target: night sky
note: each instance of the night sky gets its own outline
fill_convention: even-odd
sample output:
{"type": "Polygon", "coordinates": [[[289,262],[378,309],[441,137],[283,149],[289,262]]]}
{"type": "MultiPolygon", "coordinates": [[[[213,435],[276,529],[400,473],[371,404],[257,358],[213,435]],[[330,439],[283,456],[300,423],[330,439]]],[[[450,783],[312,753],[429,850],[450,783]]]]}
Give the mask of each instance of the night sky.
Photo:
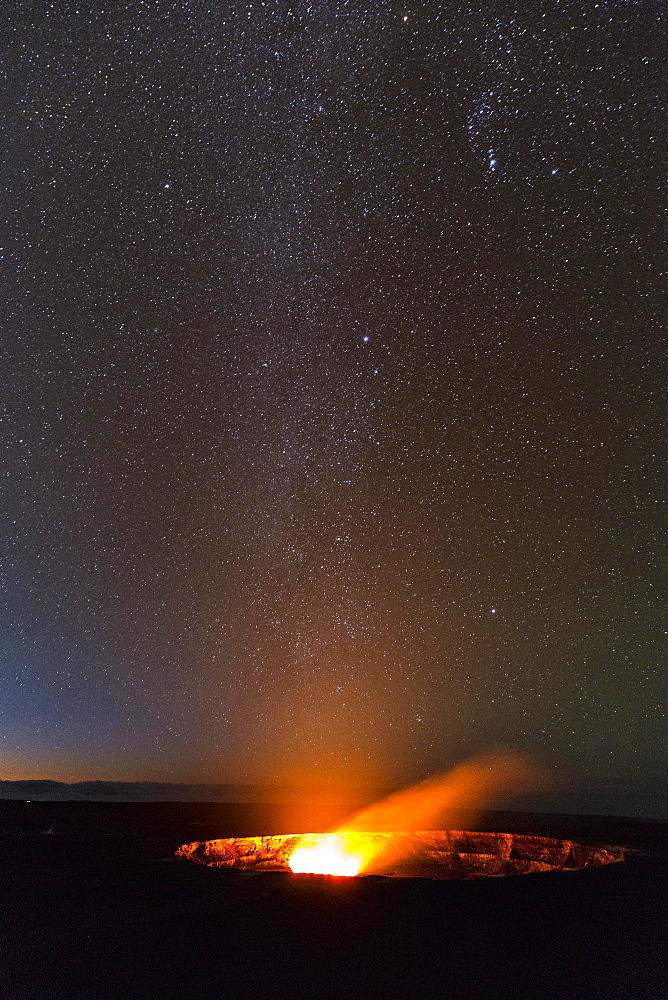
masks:
{"type": "Polygon", "coordinates": [[[1,21],[5,102],[2,317],[6,455],[0,734],[0,776],[193,781],[401,781],[420,778],[492,745],[513,745],[583,785],[659,786],[665,767],[665,554],[661,551],[665,478],[663,295],[665,138],[665,27],[658,2],[427,3],[149,0],[122,3],[8,0],[1,21]]]}

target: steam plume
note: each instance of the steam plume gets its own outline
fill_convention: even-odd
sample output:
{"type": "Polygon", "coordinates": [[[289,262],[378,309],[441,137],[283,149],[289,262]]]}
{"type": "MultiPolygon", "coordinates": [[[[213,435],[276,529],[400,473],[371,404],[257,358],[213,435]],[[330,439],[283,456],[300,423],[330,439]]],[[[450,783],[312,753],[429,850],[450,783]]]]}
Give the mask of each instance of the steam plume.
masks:
{"type": "Polygon", "coordinates": [[[510,800],[519,793],[546,787],[546,777],[542,772],[518,753],[511,750],[499,750],[482,754],[438,776],[428,778],[414,785],[399,791],[353,815],[337,828],[337,832],[360,831],[394,831],[446,829],[451,827],[449,820],[453,813],[462,809],[485,809],[492,801],[496,807],[510,800]]]}

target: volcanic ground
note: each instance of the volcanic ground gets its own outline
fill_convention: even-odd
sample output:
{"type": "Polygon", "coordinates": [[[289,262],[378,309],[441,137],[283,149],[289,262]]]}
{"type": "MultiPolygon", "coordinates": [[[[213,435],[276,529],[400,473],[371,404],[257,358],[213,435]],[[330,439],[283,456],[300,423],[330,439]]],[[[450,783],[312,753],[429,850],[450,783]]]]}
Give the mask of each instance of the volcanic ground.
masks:
{"type": "Polygon", "coordinates": [[[339,878],[210,866],[174,856],[183,844],[278,835],[285,831],[325,831],[339,819],[331,810],[209,804],[155,803],[0,802],[0,949],[1,953],[0,996],[9,1000],[195,1000],[274,1000],[335,1000],[421,998],[444,1000],[665,1000],[668,824],[650,821],[492,813],[458,817],[458,826],[479,836],[505,831],[507,854],[541,838],[572,842],[592,852],[624,849],[625,863],[491,878],[384,877],[339,878]]]}

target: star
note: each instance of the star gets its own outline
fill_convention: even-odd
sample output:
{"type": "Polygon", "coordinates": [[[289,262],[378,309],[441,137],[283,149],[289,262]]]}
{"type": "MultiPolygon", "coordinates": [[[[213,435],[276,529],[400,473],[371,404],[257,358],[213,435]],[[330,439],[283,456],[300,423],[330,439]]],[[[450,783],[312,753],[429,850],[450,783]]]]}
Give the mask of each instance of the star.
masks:
{"type": "Polygon", "coordinates": [[[44,777],[54,759],[74,761],[85,778],[103,766],[208,777],[272,781],[302,766],[335,769],[346,756],[390,779],[387,760],[417,777],[448,764],[449,745],[496,735],[574,759],[593,775],[608,758],[616,775],[653,781],[665,734],[657,707],[660,549],[657,367],[659,351],[657,180],[662,175],[659,64],[650,4],[584,4],[575,52],[559,4],[474,5],[427,5],[413,14],[390,7],[378,18],[369,4],[244,4],[232,22],[215,4],[185,4],[177,22],[145,3],[139,25],[127,4],[102,21],[95,5],[60,5],[55,33],[49,4],[7,4],[8,29],[26,48],[14,67],[17,139],[6,156],[16,257],[12,289],[0,289],[10,366],[9,475],[9,636],[3,642],[10,743],[44,777]]]}

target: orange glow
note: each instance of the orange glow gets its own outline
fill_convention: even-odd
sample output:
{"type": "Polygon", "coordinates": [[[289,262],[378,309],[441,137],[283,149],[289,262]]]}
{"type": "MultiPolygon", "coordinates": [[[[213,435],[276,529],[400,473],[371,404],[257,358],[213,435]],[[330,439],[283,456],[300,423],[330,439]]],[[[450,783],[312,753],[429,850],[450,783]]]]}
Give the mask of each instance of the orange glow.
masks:
{"type": "Polygon", "coordinates": [[[411,847],[406,837],[399,836],[400,832],[448,829],[454,809],[483,809],[492,800],[496,805],[518,793],[545,786],[546,780],[535,767],[514,751],[507,750],[480,755],[443,774],[427,779],[369,806],[348,819],[331,833],[302,835],[287,862],[292,872],[350,876],[398,862],[411,847]]]}
{"type": "MultiPolygon", "coordinates": [[[[514,751],[501,750],[478,756],[441,775],[432,777],[368,806],[327,833],[299,833],[215,840],[184,845],[177,854],[203,863],[259,871],[280,871],[349,877],[364,874],[393,875],[418,871],[435,878],[434,872],[446,868],[456,873],[456,878],[540,870],[571,865],[573,846],[569,842],[545,841],[502,834],[470,833],[452,823],[458,809],[467,811],[471,819],[471,810],[494,806],[516,794],[551,785],[537,769],[514,751]]],[[[593,861],[585,857],[583,865],[607,863],[615,858],[599,853],[593,861]]],[[[576,857],[575,867],[582,866],[576,857]]]]}
{"type": "Polygon", "coordinates": [[[370,838],[358,835],[330,833],[324,834],[304,835],[299,839],[299,843],[288,859],[289,867],[293,873],[308,873],[350,877],[358,874],[364,865],[368,852],[370,838]]]}

